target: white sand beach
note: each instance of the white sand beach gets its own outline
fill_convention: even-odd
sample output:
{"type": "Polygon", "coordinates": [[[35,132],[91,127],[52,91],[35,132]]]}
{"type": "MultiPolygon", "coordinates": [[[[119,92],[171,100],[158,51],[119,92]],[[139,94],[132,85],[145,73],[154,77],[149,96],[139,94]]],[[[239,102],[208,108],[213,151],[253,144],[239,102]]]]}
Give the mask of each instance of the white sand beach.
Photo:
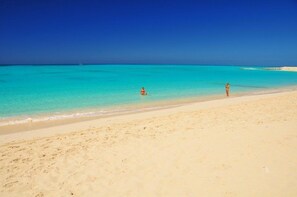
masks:
{"type": "Polygon", "coordinates": [[[66,196],[122,196],[209,196],[220,196],[224,197],[247,196],[292,197],[297,195],[297,91],[270,94],[247,96],[187,104],[179,107],[86,121],[36,130],[0,135],[0,196],[32,196],[36,197],[47,196],[59,197],[66,196]]]}
{"type": "Polygon", "coordinates": [[[297,66],[283,66],[281,67],[266,67],[265,70],[269,70],[282,71],[297,72],[297,66]]]}
{"type": "Polygon", "coordinates": [[[280,70],[287,71],[297,72],[297,67],[289,67],[285,66],[280,68],[282,69],[280,70]]]}

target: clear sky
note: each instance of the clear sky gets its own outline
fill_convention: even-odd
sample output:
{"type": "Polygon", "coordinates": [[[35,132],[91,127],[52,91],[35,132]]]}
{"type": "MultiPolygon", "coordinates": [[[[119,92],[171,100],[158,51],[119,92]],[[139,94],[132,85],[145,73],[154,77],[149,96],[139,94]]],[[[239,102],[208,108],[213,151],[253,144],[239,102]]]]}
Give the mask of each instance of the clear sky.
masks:
{"type": "Polygon", "coordinates": [[[0,0],[0,64],[50,64],[107,63],[186,64],[273,65],[297,65],[297,0],[198,0],[194,1],[182,0],[106,0],[102,1],[80,0],[0,0]]]}

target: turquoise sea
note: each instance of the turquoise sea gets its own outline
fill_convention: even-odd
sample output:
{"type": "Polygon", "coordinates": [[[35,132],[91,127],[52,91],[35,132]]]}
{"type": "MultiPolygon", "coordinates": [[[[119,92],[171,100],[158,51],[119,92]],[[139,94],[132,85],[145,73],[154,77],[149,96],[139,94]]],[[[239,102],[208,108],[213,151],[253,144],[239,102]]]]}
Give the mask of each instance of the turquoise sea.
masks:
{"type": "Polygon", "coordinates": [[[0,66],[0,118],[3,120],[7,118],[23,117],[27,117],[45,114],[54,116],[65,114],[66,112],[80,114],[83,110],[85,115],[96,113],[104,112],[104,110],[114,108],[119,109],[123,106],[131,104],[140,104],[160,101],[212,95],[224,95],[224,86],[227,81],[231,84],[231,94],[252,91],[260,91],[287,86],[292,86],[297,85],[297,72],[272,71],[266,70],[261,67],[225,66],[183,65],[47,65],[15,65],[13,66],[0,66]],[[145,98],[139,95],[140,87],[145,87],[149,95],[145,98]]]}

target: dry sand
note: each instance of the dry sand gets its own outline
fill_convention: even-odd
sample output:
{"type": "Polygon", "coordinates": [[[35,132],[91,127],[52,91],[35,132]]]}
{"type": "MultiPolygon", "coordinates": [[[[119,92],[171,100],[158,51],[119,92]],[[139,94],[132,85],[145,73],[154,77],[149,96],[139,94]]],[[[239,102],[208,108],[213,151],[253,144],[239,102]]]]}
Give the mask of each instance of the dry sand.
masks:
{"type": "Polygon", "coordinates": [[[286,71],[288,71],[297,72],[297,67],[288,67],[284,66],[286,67],[281,67],[281,70],[286,71]]]}
{"type": "Polygon", "coordinates": [[[179,196],[247,196],[292,197],[297,195],[297,91],[291,92],[233,98],[190,104],[179,107],[151,112],[146,112],[83,122],[37,130],[0,136],[0,196],[89,196],[179,196]]]}
{"type": "Polygon", "coordinates": [[[263,69],[267,70],[282,71],[297,72],[297,66],[283,66],[281,67],[266,67],[263,69]]]}

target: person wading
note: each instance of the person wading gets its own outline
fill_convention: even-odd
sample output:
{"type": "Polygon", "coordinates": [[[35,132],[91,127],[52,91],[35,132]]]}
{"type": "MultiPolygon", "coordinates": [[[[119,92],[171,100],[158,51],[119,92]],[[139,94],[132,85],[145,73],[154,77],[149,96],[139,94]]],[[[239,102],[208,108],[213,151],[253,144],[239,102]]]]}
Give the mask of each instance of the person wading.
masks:
{"type": "Polygon", "coordinates": [[[230,84],[228,82],[225,86],[226,94],[227,97],[229,97],[230,89],[230,84]]]}
{"type": "Polygon", "coordinates": [[[144,96],[148,94],[147,93],[145,89],[143,88],[145,87],[142,87],[140,93],[140,94],[144,96]]]}

